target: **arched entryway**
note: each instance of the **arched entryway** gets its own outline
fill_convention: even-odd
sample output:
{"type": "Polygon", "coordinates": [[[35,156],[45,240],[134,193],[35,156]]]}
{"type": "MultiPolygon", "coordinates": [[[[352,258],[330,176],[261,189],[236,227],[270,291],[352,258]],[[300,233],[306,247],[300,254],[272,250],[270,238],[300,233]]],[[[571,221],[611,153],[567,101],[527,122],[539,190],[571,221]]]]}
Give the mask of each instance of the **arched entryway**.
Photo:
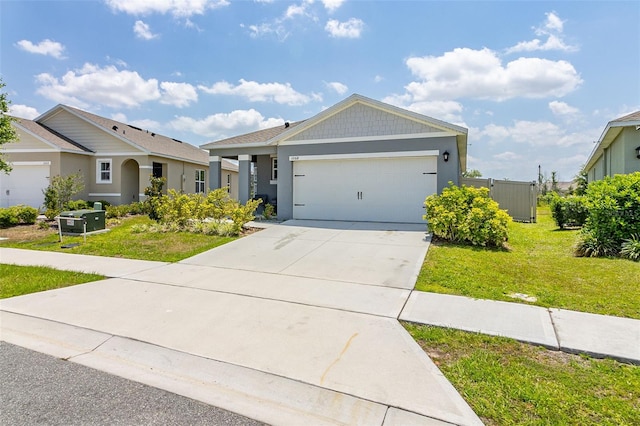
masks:
{"type": "Polygon", "coordinates": [[[121,165],[121,204],[128,204],[139,201],[139,165],[137,161],[132,159],[128,159],[121,165]]]}

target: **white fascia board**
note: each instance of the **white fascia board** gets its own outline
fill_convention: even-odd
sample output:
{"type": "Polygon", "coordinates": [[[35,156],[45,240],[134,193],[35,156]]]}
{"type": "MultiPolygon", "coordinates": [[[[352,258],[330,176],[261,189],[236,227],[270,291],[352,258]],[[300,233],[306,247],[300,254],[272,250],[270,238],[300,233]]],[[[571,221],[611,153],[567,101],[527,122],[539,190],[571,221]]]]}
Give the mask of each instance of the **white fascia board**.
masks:
{"type": "Polygon", "coordinates": [[[294,140],[284,141],[280,144],[284,146],[295,145],[317,144],[334,143],[364,142],[373,141],[387,141],[392,140],[415,139],[450,137],[455,137],[456,134],[449,132],[426,132],[424,133],[404,134],[388,135],[351,137],[343,138],[312,139],[306,140],[294,140]]]}
{"type": "Polygon", "coordinates": [[[51,161],[17,161],[9,163],[14,166],[28,166],[47,165],[51,166],[51,161]]]}
{"type": "Polygon", "coordinates": [[[92,197],[120,197],[121,195],[121,193],[89,193],[88,195],[92,197]]]}
{"type": "Polygon", "coordinates": [[[423,151],[404,151],[384,152],[362,153],[338,154],[312,155],[290,156],[288,161],[307,161],[330,160],[353,159],[385,158],[419,157],[436,156],[440,154],[439,150],[427,150],[423,151]]]}
{"type": "Polygon", "coordinates": [[[212,150],[223,149],[225,150],[237,148],[247,148],[260,147],[264,147],[269,145],[268,141],[266,142],[258,142],[239,144],[235,144],[208,146],[207,144],[199,146],[200,148],[208,151],[212,150]]]}

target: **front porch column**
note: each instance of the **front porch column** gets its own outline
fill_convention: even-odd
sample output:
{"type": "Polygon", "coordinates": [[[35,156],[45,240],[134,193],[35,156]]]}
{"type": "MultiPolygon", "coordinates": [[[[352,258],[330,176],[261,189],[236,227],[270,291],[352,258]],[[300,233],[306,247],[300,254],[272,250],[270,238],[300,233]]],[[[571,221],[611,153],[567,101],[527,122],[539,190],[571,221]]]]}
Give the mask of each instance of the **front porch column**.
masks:
{"type": "Polygon", "coordinates": [[[238,180],[238,196],[239,202],[243,204],[247,202],[250,198],[251,178],[251,155],[239,155],[238,158],[239,162],[238,173],[239,173],[238,180]]]}
{"type": "Polygon", "coordinates": [[[213,190],[221,188],[221,164],[222,158],[219,156],[209,156],[209,189],[213,190]]]}

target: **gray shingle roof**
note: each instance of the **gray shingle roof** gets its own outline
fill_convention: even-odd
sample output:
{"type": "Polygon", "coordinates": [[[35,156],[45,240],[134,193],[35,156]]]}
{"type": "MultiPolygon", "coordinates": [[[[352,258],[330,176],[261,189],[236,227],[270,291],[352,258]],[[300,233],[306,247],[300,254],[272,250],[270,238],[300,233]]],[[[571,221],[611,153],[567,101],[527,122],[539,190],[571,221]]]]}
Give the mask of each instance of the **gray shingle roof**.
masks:
{"type": "Polygon", "coordinates": [[[636,121],[640,121],[640,111],[637,111],[632,113],[616,119],[612,121],[615,122],[621,122],[636,121]]]}
{"type": "Polygon", "coordinates": [[[237,145],[242,144],[263,143],[296,126],[304,122],[304,120],[298,122],[290,123],[289,127],[282,125],[253,132],[217,141],[202,145],[202,147],[212,147],[224,145],[237,145]]]}
{"type": "Polygon", "coordinates": [[[86,119],[108,132],[114,133],[146,151],[161,156],[166,156],[204,164],[208,164],[208,153],[205,151],[188,143],[184,142],[146,130],[114,120],[103,117],[75,108],[64,105],[62,107],[73,113],[86,119]],[[116,126],[118,130],[114,131],[113,126],[116,126]]]}
{"type": "Polygon", "coordinates": [[[23,128],[34,135],[49,142],[62,150],[67,151],[83,153],[92,152],[91,150],[77,143],[69,138],[42,124],[31,120],[20,118],[16,118],[16,123],[23,128]]]}

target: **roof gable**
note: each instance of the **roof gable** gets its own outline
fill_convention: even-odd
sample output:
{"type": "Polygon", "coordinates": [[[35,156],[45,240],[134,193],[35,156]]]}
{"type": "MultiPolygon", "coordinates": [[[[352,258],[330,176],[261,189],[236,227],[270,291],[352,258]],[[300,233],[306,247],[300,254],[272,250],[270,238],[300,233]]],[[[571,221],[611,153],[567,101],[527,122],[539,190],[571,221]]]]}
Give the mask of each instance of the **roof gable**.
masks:
{"type": "Polygon", "coordinates": [[[187,143],[124,123],[103,117],[75,108],[64,105],[59,105],[37,119],[37,121],[46,123],[57,113],[64,111],[91,126],[103,136],[92,142],[90,147],[99,153],[105,148],[104,135],[108,135],[109,139],[115,138],[121,142],[120,146],[125,147],[129,150],[140,151],[147,154],[198,163],[204,165],[208,164],[208,155],[206,151],[187,143]]]}
{"type": "Polygon", "coordinates": [[[467,129],[371,99],[355,94],[304,122],[301,126],[291,129],[275,138],[270,142],[277,143],[289,141],[377,136],[398,135],[446,132],[452,135],[464,135],[466,139],[467,129]]]}
{"type": "MultiPolygon", "coordinates": [[[[18,149],[52,149],[56,151],[78,153],[86,154],[91,153],[91,150],[77,143],[43,124],[28,119],[16,118],[13,123],[15,128],[26,137],[21,137],[18,143],[18,149]]],[[[12,146],[7,146],[7,148],[12,148],[12,146]]]]}
{"type": "Polygon", "coordinates": [[[608,122],[603,132],[592,151],[584,167],[587,170],[591,169],[596,162],[607,148],[616,140],[625,127],[631,127],[635,126],[637,131],[640,127],[640,111],[635,112],[608,122]]]}

